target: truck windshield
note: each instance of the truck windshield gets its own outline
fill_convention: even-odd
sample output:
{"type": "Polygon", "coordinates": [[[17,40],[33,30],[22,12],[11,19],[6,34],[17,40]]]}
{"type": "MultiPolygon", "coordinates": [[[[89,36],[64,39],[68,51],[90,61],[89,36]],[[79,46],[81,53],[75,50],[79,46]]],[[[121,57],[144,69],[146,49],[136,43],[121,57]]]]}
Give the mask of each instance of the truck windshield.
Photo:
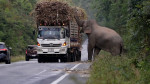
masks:
{"type": "Polygon", "coordinates": [[[38,37],[40,38],[47,39],[61,39],[62,38],[61,33],[62,29],[60,28],[43,28],[43,30],[40,30],[39,33],[38,37]]]}

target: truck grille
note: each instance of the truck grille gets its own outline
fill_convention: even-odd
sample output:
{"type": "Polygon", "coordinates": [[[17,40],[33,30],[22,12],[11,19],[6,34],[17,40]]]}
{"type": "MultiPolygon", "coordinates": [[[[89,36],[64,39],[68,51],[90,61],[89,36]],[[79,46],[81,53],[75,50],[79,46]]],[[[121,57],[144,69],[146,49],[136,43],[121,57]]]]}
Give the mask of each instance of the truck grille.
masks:
{"type": "Polygon", "coordinates": [[[42,47],[61,47],[61,44],[41,44],[42,47]]]}

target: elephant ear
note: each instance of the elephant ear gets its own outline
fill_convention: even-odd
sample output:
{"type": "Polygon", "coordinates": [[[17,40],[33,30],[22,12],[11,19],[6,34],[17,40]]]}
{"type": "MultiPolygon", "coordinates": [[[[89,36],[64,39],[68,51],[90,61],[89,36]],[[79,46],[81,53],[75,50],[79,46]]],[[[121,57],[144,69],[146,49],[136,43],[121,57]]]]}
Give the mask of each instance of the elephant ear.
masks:
{"type": "Polygon", "coordinates": [[[86,29],[85,28],[84,33],[89,34],[91,33],[91,29],[89,28],[90,29],[86,29]]]}

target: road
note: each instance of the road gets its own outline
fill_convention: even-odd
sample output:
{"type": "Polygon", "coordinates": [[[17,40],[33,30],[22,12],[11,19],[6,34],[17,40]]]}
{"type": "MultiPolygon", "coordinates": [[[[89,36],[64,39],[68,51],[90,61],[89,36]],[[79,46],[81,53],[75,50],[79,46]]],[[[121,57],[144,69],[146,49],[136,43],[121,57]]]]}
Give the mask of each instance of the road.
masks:
{"type": "Polygon", "coordinates": [[[28,62],[24,61],[16,62],[9,65],[4,64],[0,64],[0,84],[85,84],[89,76],[89,71],[90,63],[86,62],[87,58],[87,41],[81,46],[83,46],[82,53],[82,58],[81,56],[82,62],[78,62],[62,63],[38,63],[37,60],[32,60],[28,62]]]}

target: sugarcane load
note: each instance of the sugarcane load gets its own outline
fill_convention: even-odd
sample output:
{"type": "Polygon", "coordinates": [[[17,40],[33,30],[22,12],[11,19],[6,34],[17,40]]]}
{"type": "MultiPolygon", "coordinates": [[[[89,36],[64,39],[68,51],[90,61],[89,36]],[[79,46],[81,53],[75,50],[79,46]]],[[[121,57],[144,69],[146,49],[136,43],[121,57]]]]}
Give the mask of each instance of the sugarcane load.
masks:
{"type": "Polygon", "coordinates": [[[66,3],[61,2],[57,1],[45,1],[47,2],[43,2],[37,3],[35,10],[36,12],[36,16],[37,24],[44,25],[54,26],[52,25],[56,26],[57,24],[57,26],[64,25],[62,24],[68,25],[69,21],[73,19],[72,8],[73,7],[71,7],[66,3]]]}
{"type": "MultiPolygon", "coordinates": [[[[45,0],[47,1],[41,1],[36,4],[34,15],[35,15],[35,19],[37,24],[38,36],[37,38],[38,46],[37,52],[38,56],[38,61],[39,63],[44,62],[48,59],[52,59],[59,60],[67,62],[80,61],[81,59],[81,39],[80,28],[75,21],[73,11],[74,7],[70,6],[68,3],[61,1],[49,0],[45,0]]],[[[77,11],[78,17],[79,15],[81,19],[86,19],[86,14],[83,9],[79,8],[75,8],[78,9],[78,13],[77,11]]]]}

